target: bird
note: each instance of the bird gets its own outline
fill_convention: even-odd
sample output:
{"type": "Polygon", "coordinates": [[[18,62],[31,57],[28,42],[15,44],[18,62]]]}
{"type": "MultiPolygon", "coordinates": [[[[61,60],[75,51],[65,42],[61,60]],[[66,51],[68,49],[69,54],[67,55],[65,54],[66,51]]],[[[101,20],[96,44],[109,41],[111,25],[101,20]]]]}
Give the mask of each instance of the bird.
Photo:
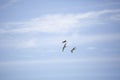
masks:
{"type": "Polygon", "coordinates": [[[62,42],[62,43],[66,43],[68,41],[65,40],[63,41],[62,42]]]}
{"type": "Polygon", "coordinates": [[[62,53],[66,47],[67,44],[65,43],[62,49],[62,53]]]}
{"type": "Polygon", "coordinates": [[[73,53],[73,51],[77,48],[75,47],[71,49],[71,53],[73,53]]]}

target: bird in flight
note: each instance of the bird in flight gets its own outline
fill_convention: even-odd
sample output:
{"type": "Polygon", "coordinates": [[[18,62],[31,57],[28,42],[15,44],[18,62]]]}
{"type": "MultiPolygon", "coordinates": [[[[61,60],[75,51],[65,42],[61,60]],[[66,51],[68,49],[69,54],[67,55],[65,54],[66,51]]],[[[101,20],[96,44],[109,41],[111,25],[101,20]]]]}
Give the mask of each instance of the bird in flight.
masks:
{"type": "Polygon", "coordinates": [[[73,53],[73,51],[77,48],[75,47],[71,49],[71,53],[73,53]]]}
{"type": "Polygon", "coordinates": [[[62,53],[66,47],[67,44],[65,43],[62,49],[62,53]]]}
{"type": "Polygon", "coordinates": [[[65,40],[63,41],[62,42],[62,43],[66,43],[68,41],[65,40]]]}

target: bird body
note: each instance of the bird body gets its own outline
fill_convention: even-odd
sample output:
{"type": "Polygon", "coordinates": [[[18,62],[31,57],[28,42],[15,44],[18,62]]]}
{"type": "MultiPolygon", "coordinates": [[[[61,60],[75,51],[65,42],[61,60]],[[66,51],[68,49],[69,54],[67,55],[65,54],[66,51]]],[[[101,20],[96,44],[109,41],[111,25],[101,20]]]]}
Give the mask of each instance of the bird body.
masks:
{"type": "Polygon", "coordinates": [[[71,49],[71,53],[73,53],[73,51],[77,48],[75,47],[71,49]]]}
{"type": "Polygon", "coordinates": [[[62,53],[66,47],[67,44],[65,43],[62,49],[62,53]]]}

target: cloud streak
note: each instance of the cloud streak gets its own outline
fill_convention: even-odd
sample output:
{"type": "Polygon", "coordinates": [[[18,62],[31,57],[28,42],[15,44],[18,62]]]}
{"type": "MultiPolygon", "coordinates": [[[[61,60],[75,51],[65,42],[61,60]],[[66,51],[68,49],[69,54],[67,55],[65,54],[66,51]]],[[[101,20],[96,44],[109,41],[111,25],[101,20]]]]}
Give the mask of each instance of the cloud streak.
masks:
{"type": "MultiPolygon", "coordinates": [[[[78,14],[53,14],[47,15],[37,18],[32,19],[28,21],[22,22],[13,22],[5,23],[1,23],[1,25],[5,27],[5,28],[1,28],[0,30],[0,34],[3,33],[21,33],[34,32],[38,32],[53,33],[62,33],[60,32],[66,33],[71,31],[75,29],[77,29],[81,27],[88,26],[89,23],[89,26],[94,24],[98,24],[103,23],[100,17],[103,17],[107,15],[105,14],[110,14],[111,16],[119,16],[118,14],[120,13],[120,9],[115,9],[117,10],[106,10],[96,11],[84,13],[78,14]],[[6,28],[10,28],[8,29],[4,29],[6,28]],[[117,15],[116,14],[117,12],[117,15]],[[97,22],[94,22],[95,21],[97,22]]],[[[116,19],[118,20],[118,18],[114,17],[113,21],[114,20],[116,19]]],[[[110,18],[108,17],[107,17],[108,19],[110,18]]]]}
{"type": "MultiPolygon", "coordinates": [[[[120,12],[120,9],[116,9],[114,10],[105,10],[89,12],[85,13],[77,14],[53,14],[45,15],[41,17],[35,18],[28,21],[22,22],[14,22],[0,23],[1,26],[4,26],[0,28],[0,35],[5,34],[9,34],[11,33],[16,34],[16,33],[20,34],[25,33],[29,33],[29,35],[30,35],[35,32],[35,33],[42,32],[49,34],[50,33],[56,33],[60,35],[58,36],[49,36],[45,37],[37,36],[38,37],[33,36],[29,38],[25,38],[25,37],[21,39],[10,39],[6,40],[2,39],[0,41],[0,47],[6,46],[10,47],[21,48],[30,48],[42,46],[42,47],[46,46],[45,47],[52,45],[52,46],[59,45],[59,41],[65,40],[65,39],[69,40],[70,43],[68,44],[73,45],[79,45],[96,42],[100,42],[104,41],[105,42],[117,40],[120,40],[120,33],[103,34],[103,33],[91,35],[83,34],[80,35],[80,34],[75,31],[78,30],[82,28],[83,27],[92,27],[92,25],[96,24],[100,25],[98,24],[102,23],[102,20],[97,20],[109,14],[112,16],[116,16],[113,20],[118,20],[118,18],[116,18],[120,12]],[[65,33],[70,33],[69,35],[65,33]],[[93,22],[96,21],[96,23],[93,22]]],[[[104,21],[103,24],[105,24],[104,21]]],[[[107,17],[108,19],[108,16],[107,17]]]]}

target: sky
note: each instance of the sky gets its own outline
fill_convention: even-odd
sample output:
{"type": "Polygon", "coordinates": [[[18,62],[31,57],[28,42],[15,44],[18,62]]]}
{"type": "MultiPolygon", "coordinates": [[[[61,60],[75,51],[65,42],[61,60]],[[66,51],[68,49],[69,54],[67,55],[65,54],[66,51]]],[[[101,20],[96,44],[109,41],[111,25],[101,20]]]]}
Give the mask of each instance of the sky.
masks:
{"type": "Polygon", "coordinates": [[[120,25],[120,0],[0,0],[0,80],[120,80],[120,25]],[[63,43],[61,43],[65,40],[67,40],[67,46],[63,53],[62,51],[63,43]],[[69,51],[74,47],[77,49],[72,53],[69,51]]]}

